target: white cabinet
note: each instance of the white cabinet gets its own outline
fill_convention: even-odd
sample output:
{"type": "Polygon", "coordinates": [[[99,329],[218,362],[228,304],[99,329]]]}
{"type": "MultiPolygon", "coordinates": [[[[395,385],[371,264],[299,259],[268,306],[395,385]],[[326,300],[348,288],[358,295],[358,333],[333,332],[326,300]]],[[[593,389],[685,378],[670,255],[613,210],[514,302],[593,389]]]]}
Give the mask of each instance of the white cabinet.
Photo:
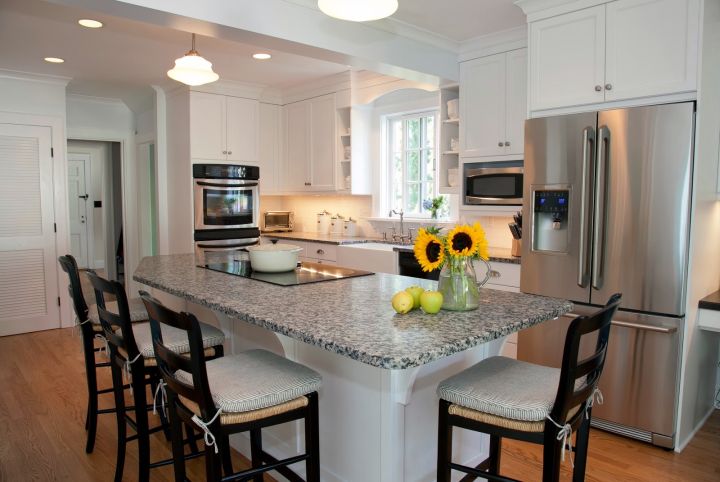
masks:
{"type": "Polygon", "coordinates": [[[530,24],[530,110],[533,111],[696,91],[699,14],[699,0],[619,0],[610,3],[536,21],[530,24]]]}
{"type": "Polygon", "coordinates": [[[260,190],[261,194],[272,194],[279,192],[278,171],[280,166],[281,152],[281,107],[277,105],[261,103],[259,109],[259,150],[258,165],[260,169],[260,190]]]}
{"type": "Polygon", "coordinates": [[[523,128],[526,115],[526,49],[519,50],[498,54],[461,63],[460,72],[460,156],[471,157],[513,155],[523,155],[523,128]]]}
{"type": "Polygon", "coordinates": [[[258,158],[258,117],[259,103],[255,100],[190,91],[190,150],[191,158],[196,159],[234,163],[256,163],[258,158]]]}
{"type": "Polygon", "coordinates": [[[290,192],[331,191],[335,189],[335,154],[336,146],[335,115],[336,117],[334,95],[329,95],[290,104],[284,107],[285,152],[284,159],[285,168],[281,172],[283,190],[290,192]]]}
{"type": "Polygon", "coordinates": [[[337,264],[342,267],[369,271],[375,273],[382,273],[397,274],[398,270],[398,254],[393,250],[391,245],[387,245],[388,249],[375,249],[364,246],[365,243],[342,245],[337,247],[337,264]]]}

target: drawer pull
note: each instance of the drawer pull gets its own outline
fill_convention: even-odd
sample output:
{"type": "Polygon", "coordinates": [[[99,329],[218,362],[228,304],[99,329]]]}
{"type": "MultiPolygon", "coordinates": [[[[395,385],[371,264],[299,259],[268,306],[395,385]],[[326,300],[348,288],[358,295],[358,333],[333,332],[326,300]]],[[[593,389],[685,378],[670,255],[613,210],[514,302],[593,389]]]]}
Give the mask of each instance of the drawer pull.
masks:
{"type": "Polygon", "coordinates": [[[501,273],[498,271],[494,270],[490,270],[489,273],[489,277],[492,278],[499,278],[501,277],[501,273]]]}

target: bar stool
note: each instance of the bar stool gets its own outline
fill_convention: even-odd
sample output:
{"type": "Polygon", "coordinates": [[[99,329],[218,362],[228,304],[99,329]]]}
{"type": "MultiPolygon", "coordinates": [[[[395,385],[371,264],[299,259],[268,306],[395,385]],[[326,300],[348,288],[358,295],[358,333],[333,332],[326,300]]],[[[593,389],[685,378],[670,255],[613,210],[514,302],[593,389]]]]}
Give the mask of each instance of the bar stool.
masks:
{"type": "MultiPolygon", "coordinates": [[[[96,337],[104,339],[104,333],[98,317],[96,305],[87,306],[82,289],[79,272],[76,261],[71,254],[58,257],[59,263],[68,276],[69,280],[68,291],[73,302],[73,306],[81,334],[88,392],[88,399],[85,428],[87,432],[86,453],[93,453],[96,436],[98,414],[115,413],[115,408],[99,409],[98,402],[99,395],[113,392],[113,388],[98,389],[97,382],[97,369],[109,367],[111,363],[97,361],[95,355],[102,348],[96,348],[94,342],[96,337]]],[[[129,308],[131,321],[147,321],[148,317],[144,305],[139,298],[129,300],[129,308]]],[[[117,302],[109,302],[106,308],[117,313],[117,302]]]]}
{"type": "MultiPolygon", "coordinates": [[[[147,402],[146,386],[150,386],[156,395],[162,391],[162,387],[157,387],[161,381],[153,348],[150,323],[132,323],[127,299],[123,286],[116,281],[108,281],[93,273],[87,273],[95,292],[98,316],[103,329],[109,350],[115,400],[118,442],[115,476],[115,482],[121,482],[124,467],[126,444],[134,440],[138,440],[139,480],[143,482],[149,480],[149,469],[173,463],[171,459],[150,463],[150,435],[159,431],[168,429],[161,410],[161,425],[150,428],[147,411],[154,409],[147,402]],[[134,407],[126,407],[123,375],[128,377],[134,401],[134,407]],[[118,310],[117,314],[109,311],[105,299],[108,294],[115,297],[118,310]],[[126,431],[128,425],[137,433],[133,436],[127,436],[126,431]],[[134,412],[134,419],[128,415],[128,411],[134,412]]],[[[210,359],[223,357],[223,343],[225,338],[222,331],[210,325],[202,324],[200,330],[203,356],[210,359]]],[[[168,348],[179,354],[187,354],[190,348],[182,331],[169,329],[165,333],[168,340],[168,348]]],[[[188,442],[195,443],[190,434],[188,442]]]]}
{"type": "Polygon", "coordinates": [[[288,466],[301,461],[306,461],[307,481],[316,482],[320,481],[318,410],[318,390],[321,384],[321,376],[309,368],[264,350],[253,350],[207,362],[202,356],[201,325],[193,314],[173,312],[145,293],[140,292],[149,314],[154,346],[160,372],[167,386],[176,482],[185,481],[185,470],[181,440],[182,423],[201,429],[205,433],[206,481],[213,482],[224,480],[252,480],[262,482],[264,472],[275,470],[292,481],[303,480],[288,466]],[[306,453],[281,460],[276,459],[262,449],[261,429],[296,420],[304,420],[306,453]],[[229,434],[250,431],[252,468],[234,474],[230,459],[229,434]],[[179,356],[170,349],[165,333],[169,327],[185,331],[190,345],[190,358],[179,356]],[[226,475],[221,478],[221,461],[226,475]]]}
{"type": "Polygon", "coordinates": [[[559,481],[560,464],[573,431],[577,433],[576,446],[570,450],[575,453],[573,481],[584,481],[592,406],[596,396],[601,400],[597,386],[604,366],[612,317],[620,304],[621,294],[614,294],[605,306],[592,315],[578,317],[570,323],[565,342],[561,369],[545,367],[503,357],[491,357],[441,382],[436,390],[440,398],[438,439],[437,482],[449,482],[452,469],[468,474],[463,480],[485,479],[505,482],[515,480],[500,475],[501,440],[505,437],[543,445],[543,482],[559,481]],[[452,462],[452,434],[454,427],[490,434],[490,456],[476,467],[468,467],[452,462]],[[597,337],[594,353],[578,361],[581,337],[596,333],[597,337]]]}

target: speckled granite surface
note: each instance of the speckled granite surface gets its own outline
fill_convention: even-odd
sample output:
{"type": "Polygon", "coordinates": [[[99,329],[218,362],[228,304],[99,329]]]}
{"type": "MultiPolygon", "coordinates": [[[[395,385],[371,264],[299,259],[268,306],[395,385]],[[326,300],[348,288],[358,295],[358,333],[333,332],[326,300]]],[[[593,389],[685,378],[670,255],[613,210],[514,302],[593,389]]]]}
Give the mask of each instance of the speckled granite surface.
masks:
{"type": "Polygon", "coordinates": [[[462,313],[442,311],[437,315],[427,315],[418,310],[405,315],[396,315],[389,302],[393,293],[417,283],[427,289],[435,289],[436,282],[380,273],[374,275],[291,287],[281,287],[196,267],[195,255],[187,254],[143,258],[133,277],[136,281],[287,336],[370,365],[386,369],[403,369],[422,365],[534,325],[572,310],[572,303],[564,300],[486,289],[481,290],[481,305],[478,310],[462,313]]]}
{"type": "MultiPolygon", "coordinates": [[[[507,248],[489,247],[489,261],[494,262],[498,262],[514,264],[521,264],[521,257],[515,257],[511,255],[511,249],[507,248]]],[[[406,251],[410,252],[414,250],[412,246],[399,246],[394,248],[395,251],[406,251]]]]}

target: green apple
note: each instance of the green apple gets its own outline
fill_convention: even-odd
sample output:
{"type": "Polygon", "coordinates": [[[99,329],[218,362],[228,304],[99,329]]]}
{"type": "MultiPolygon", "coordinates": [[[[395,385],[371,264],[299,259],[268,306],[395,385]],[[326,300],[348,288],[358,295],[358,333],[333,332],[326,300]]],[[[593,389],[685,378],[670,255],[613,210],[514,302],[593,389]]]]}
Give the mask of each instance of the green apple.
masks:
{"type": "Polygon", "coordinates": [[[420,308],[420,298],[425,289],[419,286],[414,285],[409,287],[404,290],[412,295],[413,299],[413,309],[420,308]]]}
{"type": "Polygon", "coordinates": [[[411,294],[405,291],[400,291],[393,296],[392,301],[392,306],[398,314],[403,314],[407,313],[413,309],[414,300],[411,294]]]}
{"type": "Polygon", "coordinates": [[[424,312],[430,314],[435,314],[439,312],[442,306],[443,300],[443,295],[438,291],[426,291],[421,294],[420,299],[420,304],[424,312]]]}

